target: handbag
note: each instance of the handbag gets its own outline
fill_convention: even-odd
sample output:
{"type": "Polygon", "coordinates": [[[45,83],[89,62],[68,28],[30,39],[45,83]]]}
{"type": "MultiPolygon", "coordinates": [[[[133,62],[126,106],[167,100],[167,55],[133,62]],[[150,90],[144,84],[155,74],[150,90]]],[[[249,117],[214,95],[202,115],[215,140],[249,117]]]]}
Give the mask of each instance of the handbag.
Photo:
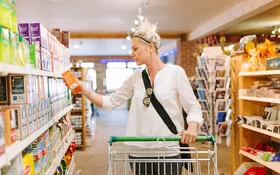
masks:
{"type": "MultiPolygon", "coordinates": [[[[157,112],[169,129],[174,135],[179,133],[178,132],[177,129],[175,125],[168,114],[164,108],[157,99],[154,93],[153,92],[152,87],[146,70],[145,68],[142,72],[142,76],[146,91],[147,97],[145,97],[143,101],[144,105],[148,106],[150,103],[151,102],[157,112]]],[[[181,158],[184,159],[191,159],[191,157],[190,153],[181,153],[181,158]]],[[[179,141],[180,147],[189,147],[189,144],[184,144],[179,141]]],[[[188,171],[194,172],[193,171],[193,167],[191,162],[191,167],[190,165],[191,170],[188,171]]],[[[187,169],[189,168],[187,163],[183,166],[187,169]]],[[[187,149],[181,149],[181,151],[190,151],[187,149]]]]}

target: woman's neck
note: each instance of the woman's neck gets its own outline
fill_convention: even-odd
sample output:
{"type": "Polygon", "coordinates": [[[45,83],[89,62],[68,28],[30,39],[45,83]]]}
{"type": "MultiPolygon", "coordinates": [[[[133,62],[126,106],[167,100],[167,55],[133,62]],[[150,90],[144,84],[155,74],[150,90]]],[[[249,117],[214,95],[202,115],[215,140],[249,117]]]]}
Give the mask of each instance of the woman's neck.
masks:
{"type": "Polygon", "coordinates": [[[162,63],[159,58],[153,58],[151,62],[149,62],[151,63],[146,65],[146,66],[150,77],[155,78],[156,74],[166,66],[166,64],[162,63]]]}

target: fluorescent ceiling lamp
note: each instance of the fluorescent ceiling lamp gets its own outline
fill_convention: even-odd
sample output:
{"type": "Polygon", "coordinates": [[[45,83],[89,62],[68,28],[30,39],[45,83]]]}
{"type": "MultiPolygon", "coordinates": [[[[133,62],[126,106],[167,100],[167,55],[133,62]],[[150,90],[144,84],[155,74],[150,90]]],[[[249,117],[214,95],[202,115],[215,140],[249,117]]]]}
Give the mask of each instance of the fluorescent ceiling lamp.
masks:
{"type": "Polygon", "coordinates": [[[80,44],[75,44],[77,45],[73,45],[73,48],[77,49],[80,48],[80,44]]]}

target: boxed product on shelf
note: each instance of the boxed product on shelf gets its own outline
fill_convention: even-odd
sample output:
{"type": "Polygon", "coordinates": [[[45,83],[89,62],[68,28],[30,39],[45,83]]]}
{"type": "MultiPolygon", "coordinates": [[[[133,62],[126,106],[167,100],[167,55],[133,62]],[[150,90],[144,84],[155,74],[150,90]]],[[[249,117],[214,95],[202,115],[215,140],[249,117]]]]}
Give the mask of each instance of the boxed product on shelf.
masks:
{"type": "Polygon", "coordinates": [[[2,155],[5,151],[5,137],[4,132],[5,128],[4,121],[4,116],[3,112],[0,112],[0,132],[1,130],[0,135],[0,155],[2,155]]]}
{"type": "Polygon", "coordinates": [[[24,171],[24,175],[34,175],[35,171],[34,170],[34,158],[32,153],[25,153],[22,158],[23,167],[24,171]]]}
{"type": "Polygon", "coordinates": [[[12,109],[5,108],[7,109],[0,109],[0,112],[2,112],[4,117],[4,123],[5,127],[4,130],[5,140],[5,144],[6,146],[10,145],[16,141],[17,137],[17,131],[16,131],[18,127],[17,125],[17,121],[18,119],[16,118],[14,109],[10,108],[12,109]]]}
{"type": "Polygon", "coordinates": [[[18,29],[19,35],[26,39],[30,45],[31,43],[31,41],[30,28],[28,23],[19,23],[18,25],[18,29]]]}
{"type": "Polygon", "coordinates": [[[19,36],[19,48],[18,46],[19,60],[22,62],[20,63],[22,66],[29,65],[30,63],[30,52],[29,45],[28,41],[24,38],[25,37],[19,36]]]}
{"type": "Polygon", "coordinates": [[[47,71],[52,71],[52,66],[51,53],[49,52],[50,51],[42,47],[40,47],[41,53],[40,51],[41,55],[41,69],[47,71]]]}
{"type": "Polygon", "coordinates": [[[276,58],[267,58],[267,63],[266,61],[267,65],[266,66],[267,70],[279,70],[280,68],[280,57],[276,58]]]}
{"type": "Polygon", "coordinates": [[[0,104],[8,104],[8,93],[9,95],[8,88],[8,77],[6,76],[0,76],[0,104]]]}
{"type": "Polygon", "coordinates": [[[11,106],[3,106],[0,108],[4,109],[8,109],[12,110],[12,115],[14,115],[14,117],[11,117],[16,119],[17,126],[16,133],[17,140],[22,140],[27,137],[29,133],[28,132],[28,126],[27,113],[28,115],[27,106],[25,105],[13,105],[11,106]]]}
{"type": "Polygon", "coordinates": [[[70,32],[68,31],[62,31],[62,44],[68,48],[69,48],[70,34],[70,32]]]}
{"type": "Polygon", "coordinates": [[[53,28],[51,33],[55,36],[60,43],[62,43],[62,30],[58,28],[53,28]]]}
{"type": "Polygon", "coordinates": [[[0,27],[0,62],[2,62],[10,64],[10,48],[9,35],[9,31],[8,29],[1,26],[0,27]]]}
{"type": "Polygon", "coordinates": [[[0,26],[5,26],[7,28],[11,29],[12,25],[11,14],[11,6],[10,1],[2,0],[0,0],[0,26]]]}
{"type": "Polygon", "coordinates": [[[18,33],[17,23],[16,8],[15,4],[15,0],[11,0],[11,31],[16,32],[14,33],[18,33]]]}
{"type": "Polygon", "coordinates": [[[37,69],[41,69],[41,65],[40,52],[39,48],[34,44],[30,44],[32,45],[29,45],[30,51],[30,63],[31,67],[37,69]]]}
{"type": "Polygon", "coordinates": [[[49,90],[48,77],[44,76],[43,77],[43,99],[45,99],[49,98],[49,90]]]}
{"type": "Polygon", "coordinates": [[[38,23],[29,23],[30,34],[31,38],[31,43],[34,44],[38,45],[39,47],[43,47],[47,49],[49,49],[48,44],[48,34],[49,32],[47,30],[42,24],[38,23]]]}
{"type": "Polygon", "coordinates": [[[22,156],[20,153],[19,155],[18,155],[13,159],[12,159],[10,163],[11,163],[10,166],[8,166],[1,168],[1,171],[2,175],[23,175],[24,173],[23,169],[22,156]]]}
{"type": "Polygon", "coordinates": [[[10,104],[27,104],[27,84],[26,75],[13,75],[11,74],[7,77],[9,77],[9,84],[10,100],[10,104]]]}
{"type": "Polygon", "coordinates": [[[11,64],[20,65],[19,63],[18,56],[19,58],[18,50],[19,44],[18,39],[18,35],[12,31],[9,32],[10,49],[10,62],[11,64]]]}

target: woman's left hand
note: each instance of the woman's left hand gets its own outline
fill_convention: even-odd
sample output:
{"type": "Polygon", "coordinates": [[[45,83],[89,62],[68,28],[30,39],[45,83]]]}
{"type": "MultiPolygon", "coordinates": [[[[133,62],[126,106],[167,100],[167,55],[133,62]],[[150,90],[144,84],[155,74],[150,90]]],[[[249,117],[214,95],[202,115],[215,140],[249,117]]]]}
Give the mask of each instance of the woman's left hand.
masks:
{"type": "Polygon", "coordinates": [[[187,130],[186,130],[180,134],[181,136],[181,143],[187,144],[188,143],[192,143],[196,141],[197,134],[197,130],[199,125],[197,122],[190,122],[188,126],[187,130]]]}

